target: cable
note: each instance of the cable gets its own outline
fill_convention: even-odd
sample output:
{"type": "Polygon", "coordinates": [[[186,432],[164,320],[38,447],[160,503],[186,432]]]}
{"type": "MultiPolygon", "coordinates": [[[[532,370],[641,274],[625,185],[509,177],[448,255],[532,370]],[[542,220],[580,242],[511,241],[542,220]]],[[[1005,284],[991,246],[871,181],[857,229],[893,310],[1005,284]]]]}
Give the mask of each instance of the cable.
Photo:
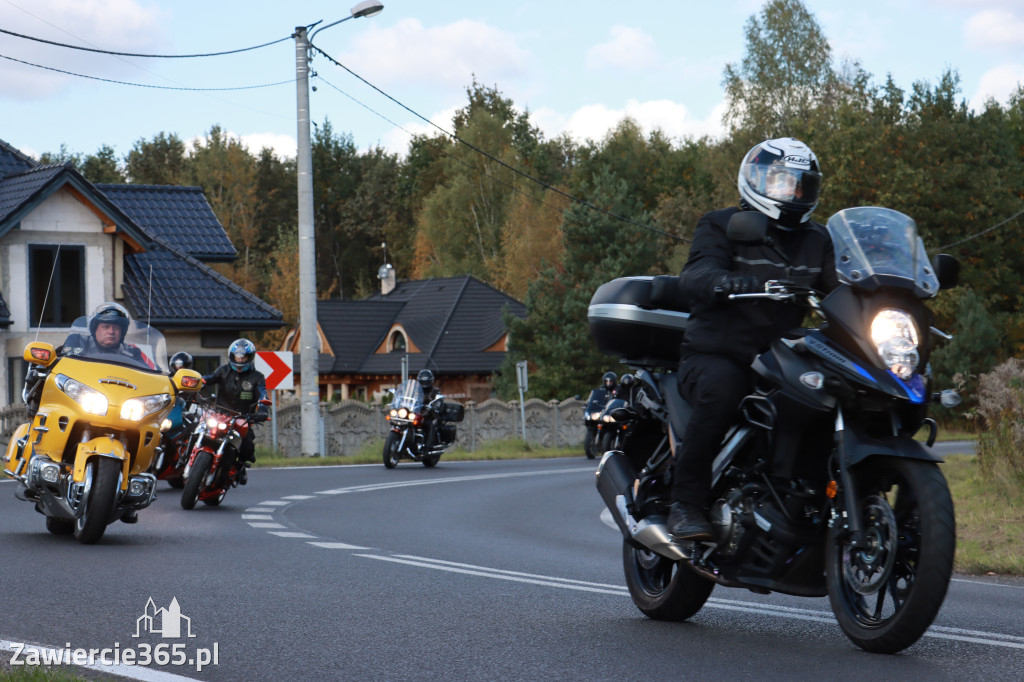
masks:
{"type": "Polygon", "coordinates": [[[932,253],[962,244],[989,233],[1019,217],[1024,214],[1024,210],[1022,210],[1003,221],[978,233],[975,234],[958,241],[935,248],[930,250],[932,253]]]}
{"type": "Polygon", "coordinates": [[[264,88],[285,84],[294,83],[294,79],[265,84],[233,87],[205,88],[165,86],[128,82],[109,79],[77,73],[42,65],[14,58],[0,53],[0,58],[25,65],[64,74],[108,83],[155,89],[204,92],[221,91],[234,91],[264,88]]]}
{"type": "Polygon", "coordinates": [[[234,54],[258,49],[276,44],[288,40],[292,40],[292,35],[280,39],[259,45],[221,52],[193,54],[156,54],[134,53],[113,51],[74,45],[49,40],[18,33],[0,28],[1,33],[28,40],[71,49],[111,55],[150,58],[176,59],[220,56],[234,54]]]}
{"type": "Polygon", "coordinates": [[[546,189],[613,218],[651,232],[679,241],[693,241],[687,238],[664,231],[614,213],[585,200],[563,191],[497,158],[439,126],[357,74],[322,50],[311,42],[310,48],[316,51],[327,59],[402,108],[454,140],[519,175],[541,186],[546,189]]]}

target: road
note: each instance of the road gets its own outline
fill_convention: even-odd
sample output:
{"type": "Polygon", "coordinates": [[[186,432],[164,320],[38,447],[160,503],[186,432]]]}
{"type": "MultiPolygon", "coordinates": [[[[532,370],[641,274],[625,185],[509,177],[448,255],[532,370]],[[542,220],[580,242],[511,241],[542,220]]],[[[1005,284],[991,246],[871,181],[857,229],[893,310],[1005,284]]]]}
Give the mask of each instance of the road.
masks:
{"type": "Polygon", "coordinates": [[[0,639],[65,649],[156,650],[158,644],[187,663],[216,650],[217,664],[110,669],[145,679],[262,680],[366,679],[409,680],[833,679],[1024,680],[1024,580],[957,576],[937,621],[922,640],[897,656],[864,654],[845,638],[829,612],[827,599],[804,599],[718,588],[705,608],[688,623],[660,623],[644,618],[630,601],[622,578],[620,536],[601,521],[602,504],[593,483],[594,461],[570,459],[440,463],[434,470],[406,463],[391,471],[375,466],[255,470],[247,486],[231,491],[221,507],[181,510],[174,490],[161,486],[158,499],[134,526],[114,524],[99,545],[83,546],[66,537],[50,536],[29,504],[14,499],[14,483],[0,483],[0,545],[3,549],[0,639]],[[171,609],[180,606],[182,637],[159,636],[159,609],[171,609]]]}

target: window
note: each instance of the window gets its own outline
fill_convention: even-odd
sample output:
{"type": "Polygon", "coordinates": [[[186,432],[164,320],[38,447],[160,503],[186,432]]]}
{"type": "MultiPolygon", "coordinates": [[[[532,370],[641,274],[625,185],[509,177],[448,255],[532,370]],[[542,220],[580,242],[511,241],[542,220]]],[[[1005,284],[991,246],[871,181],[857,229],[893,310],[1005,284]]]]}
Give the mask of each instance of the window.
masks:
{"type": "Polygon", "coordinates": [[[30,325],[42,327],[68,327],[79,317],[85,315],[84,247],[53,244],[39,245],[29,244],[30,325]]]}
{"type": "Polygon", "coordinates": [[[389,341],[389,352],[405,352],[407,348],[406,340],[404,335],[400,330],[395,330],[391,335],[389,341]]]}
{"type": "Polygon", "coordinates": [[[8,404],[12,405],[19,404],[24,404],[22,397],[22,391],[26,374],[28,369],[28,363],[19,357],[10,357],[8,360],[8,404]]]}

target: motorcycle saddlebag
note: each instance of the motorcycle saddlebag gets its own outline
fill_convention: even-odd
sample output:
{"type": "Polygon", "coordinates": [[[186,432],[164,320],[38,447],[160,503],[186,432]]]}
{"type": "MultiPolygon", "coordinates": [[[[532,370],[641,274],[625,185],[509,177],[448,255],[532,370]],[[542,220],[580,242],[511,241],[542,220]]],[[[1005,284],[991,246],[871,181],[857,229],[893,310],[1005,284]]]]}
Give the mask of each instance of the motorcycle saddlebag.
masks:
{"type": "Polygon", "coordinates": [[[677,278],[668,276],[654,277],[621,277],[601,285],[595,292],[590,302],[588,317],[592,337],[599,351],[605,354],[619,357],[633,366],[674,367],[678,364],[679,351],[689,315],[685,305],[678,297],[677,278]]]}
{"type": "Polygon", "coordinates": [[[457,434],[457,428],[455,424],[447,423],[448,424],[443,424],[439,427],[438,434],[440,441],[446,445],[449,445],[454,442],[457,434]]]}
{"type": "Polygon", "coordinates": [[[464,418],[464,406],[459,403],[445,403],[443,413],[443,420],[447,422],[461,422],[464,418]]]}

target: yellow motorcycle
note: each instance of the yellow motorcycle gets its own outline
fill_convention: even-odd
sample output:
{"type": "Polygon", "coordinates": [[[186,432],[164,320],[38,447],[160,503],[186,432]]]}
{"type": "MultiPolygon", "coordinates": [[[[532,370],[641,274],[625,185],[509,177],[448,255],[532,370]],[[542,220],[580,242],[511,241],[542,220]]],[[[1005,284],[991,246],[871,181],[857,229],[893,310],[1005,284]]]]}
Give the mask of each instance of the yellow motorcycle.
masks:
{"type": "Polygon", "coordinates": [[[21,483],[15,496],[35,504],[35,508],[46,517],[46,527],[52,534],[73,535],[83,544],[95,543],[104,535],[107,525],[119,520],[130,524],[138,520],[136,512],[155,500],[155,463],[160,452],[162,428],[179,392],[196,392],[202,385],[201,374],[184,368],[169,376],[165,339],[157,330],[132,319],[118,304],[105,304],[91,316],[77,319],[65,343],[56,350],[50,343],[34,342],[27,345],[23,357],[30,365],[24,393],[32,421],[18,427],[3,456],[4,473],[21,483]]]}

